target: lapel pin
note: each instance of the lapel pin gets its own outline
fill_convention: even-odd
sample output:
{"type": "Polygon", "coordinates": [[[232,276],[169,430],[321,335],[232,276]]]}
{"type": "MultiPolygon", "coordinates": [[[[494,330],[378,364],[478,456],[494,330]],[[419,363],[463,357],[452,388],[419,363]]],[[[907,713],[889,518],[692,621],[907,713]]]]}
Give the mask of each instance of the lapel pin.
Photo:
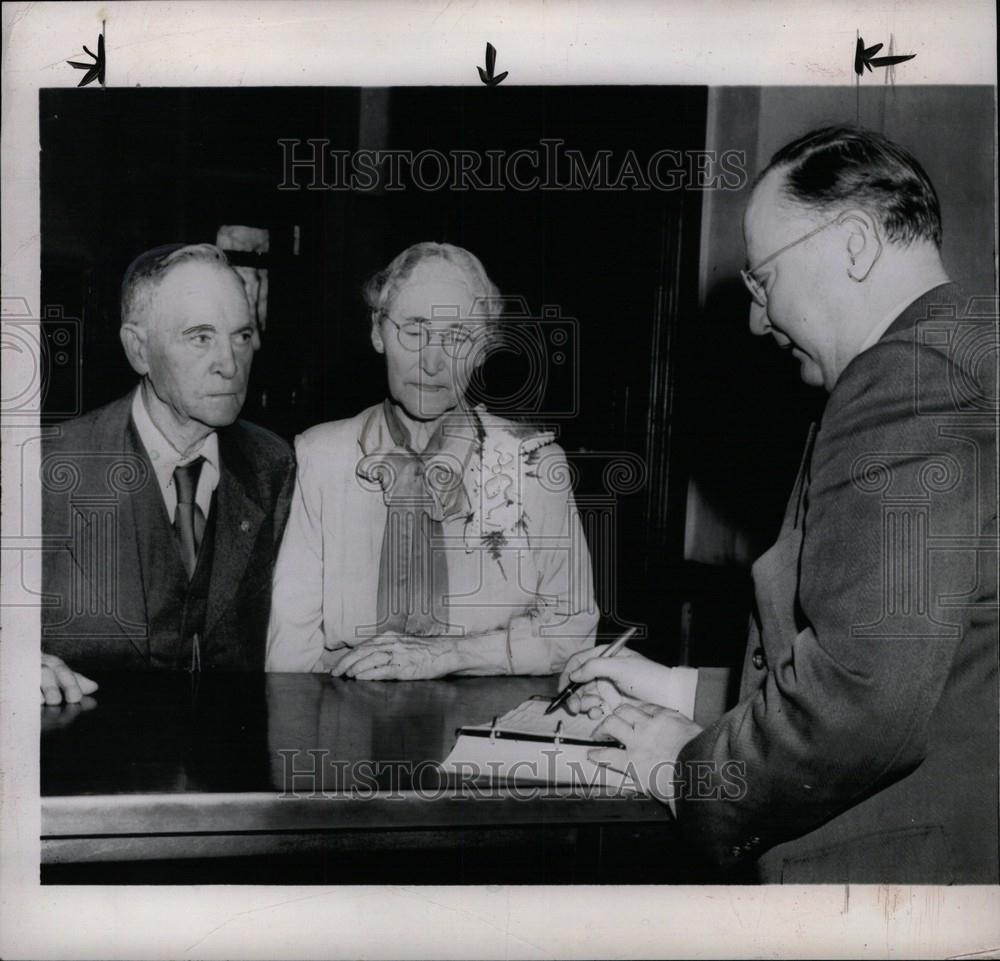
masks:
{"type": "Polygon", "coordinates": [[[240,529],[243,533],[247,533],[250,529],[250,524],[248,520],[245,519],[240,522],[240,529]]]}

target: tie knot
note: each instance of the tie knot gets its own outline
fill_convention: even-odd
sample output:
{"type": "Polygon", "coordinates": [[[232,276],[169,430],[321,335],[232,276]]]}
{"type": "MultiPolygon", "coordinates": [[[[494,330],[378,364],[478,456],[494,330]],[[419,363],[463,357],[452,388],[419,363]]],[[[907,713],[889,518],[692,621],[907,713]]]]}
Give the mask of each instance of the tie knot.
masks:
{"type": "Polygon", "coordinates": [[[176,466],[173,477],[177,493],[177,500],[179,504],[195,504],[195,494],[204,458],[199,456],[188,464],[176,466]]]}

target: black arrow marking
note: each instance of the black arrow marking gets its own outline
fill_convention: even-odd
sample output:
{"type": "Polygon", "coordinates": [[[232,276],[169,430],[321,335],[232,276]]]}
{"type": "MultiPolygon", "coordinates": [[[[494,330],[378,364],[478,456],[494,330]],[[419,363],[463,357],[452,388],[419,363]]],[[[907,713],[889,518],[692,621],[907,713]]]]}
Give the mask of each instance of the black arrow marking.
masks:
{"type": "Polygon", "coordinates": [[[488,42],[486,46],[486,53],[485,57],[486,65],[486,70],[482,67],[477,67],[481,81],[486,85],[492,87],[496,86],[502,82],[508,75],[507,71],[495,76],[494,71],[496,56],[496,51],[492,44],[488,42]]]}
{"type": "Polygon", "coordinates": [[[883,44],[879,43],[867,48],[864,45],[863,39],[859,36],[857,40],[854,64],[854,72],[861,77],[866,67],[870,73],[873,67],[889,67],[912,59],[917,55],[903,55],[880,57],[874,56],[882,49],[883,44]]]}
{"type": "Polygon", "coordinates": [[[105,85],[105,69],[106,63],[104,37],[102,23],[102,31],[98,39],[98,51],[96,55],[84,45],[82,50],[93,59],[94,63],[87,63],[67,61],[70,65],[76,69],[86,70],[87,72],[81,80],[77,87],[81,87],[91,84],[96,78],[103,89],[105,85]]]}

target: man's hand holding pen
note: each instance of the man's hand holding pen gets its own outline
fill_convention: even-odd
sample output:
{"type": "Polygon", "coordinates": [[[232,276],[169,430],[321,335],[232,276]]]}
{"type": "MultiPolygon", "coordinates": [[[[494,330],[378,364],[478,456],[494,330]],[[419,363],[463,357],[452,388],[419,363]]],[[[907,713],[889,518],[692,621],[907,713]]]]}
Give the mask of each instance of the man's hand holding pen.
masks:
{"type": "Polygon", "coordinates": [[[570,713],[584,713],[596,720],[612,711],[622,703],[636,700],[662,704],[668,688],[671,669],[624,647],[612,658],[600,656],[600,649],[588,649],[577,653],[570,658],[560,676],[557,688],[561,691],[570,684],[583,684],[569,696],[565,704],[570,713]]]}
{"type": "Polygon", "coordinates": [[[594,734],[610,735],[624,747],[611,747],[591,750],[588,755],[593,762],[634,777],[644,792],[673,808],[676,761],[681,749],[703,729],[683,713],[666,705],[674,701],[674,690],[678,676],[675,670],[623,648],[615,657],[600,657],[591,650],[576,655],[568,662],[559,682],[559,689],[572,682],[584,684],[565,701],[570,713],[585,713],[591,718],[605,717],[594,734]]]}

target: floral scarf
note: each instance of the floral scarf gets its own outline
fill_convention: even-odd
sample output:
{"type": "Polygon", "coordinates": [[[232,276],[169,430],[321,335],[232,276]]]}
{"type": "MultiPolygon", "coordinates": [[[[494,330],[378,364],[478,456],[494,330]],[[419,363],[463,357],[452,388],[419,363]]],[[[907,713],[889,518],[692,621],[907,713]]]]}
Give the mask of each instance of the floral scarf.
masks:
{"type": "Polygon", "coordinates": [[[460,409],[443,416],[423,452],[413,450],[408,432],[388,399],[381,408],[382,417],[373,416],[365,426],[359,441],[363,456],[356,471],[362,479],[379,484],[387,510],[380,557],[377,631],[381,633],[392,631],[412,635],[435,635],[447,632],[448,569],[443,527],[445,519],[468,514],[470,507],[463,480],[475,447],[478,427],[474,412],[460,409]]]}

